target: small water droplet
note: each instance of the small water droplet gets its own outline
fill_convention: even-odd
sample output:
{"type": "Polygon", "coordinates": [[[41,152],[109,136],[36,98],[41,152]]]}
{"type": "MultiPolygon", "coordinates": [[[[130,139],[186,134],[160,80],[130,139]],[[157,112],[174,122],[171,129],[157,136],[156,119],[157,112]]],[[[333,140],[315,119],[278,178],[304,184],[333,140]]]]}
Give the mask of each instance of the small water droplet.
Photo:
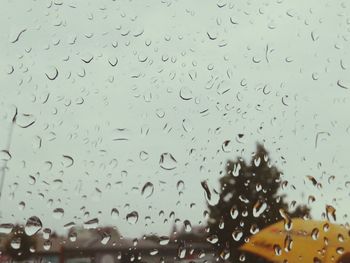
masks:
{"type": "Polygon", "coordinates": [[[191,232],[192,231],[192,227],[190,221],[189,220],[185,220],[184,222],[185,232],[191,232]]]}
{"type": "Polygon", "coordinates": [[[267,204],[260,201],[257,201],[253,208],[253,216],[257,218],[258,217],[266,210],[267,206],[267,204]]]}
{"type": "Polygon", "coordinates": [[[74,160],[71,156],[67,155],[63,155],[63,163],[64,167],[68,168],[72,166],[73,166],[74,162],[74,160]]]}
{"type": "Polygon", "coordinates": [[[292,250],[293,242],[293,241],[290,235],[288,234],[287,234],[284,241],[284,249],[286,252],[290,252],[292,250]]]}
{"type": "Polygon", "coordinates": [[[332,221],[335,222],[336,220],[336,210],[333,206],[329,205],[326,205],[326,213],[327,219],[328,221],[332,221]]]}
{"type": "Polygon", "coordinates": [[[52,243],[50,240],[46,240],[45,242],[44,240],[43,246],[44,250],[48,251],[49,250],[51,249],[52,243]]]}
{"type": "Polygon", "coordinates": [[[42,222],[41,221],[38,217],[34,216],[31,216],[27,221],[25,227],[25,232],[28,236],[32,236],[34,235],[41,230],[42,226],[42,222]]]}
{"type": "Polygon", "coordinates": [[[287,212],[283,209],[281,209],[283,208],[279,209],[279,212],[282,217],[284,220],[284,226],[286,231],[290,231],[292,228],[292,221],[290,217],[287,212]]]}
{"type": "Polygon", "coordinates": [[[254,225],[251,225],[250,229],[250,233],[254,235],[255,234],[259,232],[259,228],[256,224],[252,224],[254,225]]]}
{"type": "Polygon", "coordinates": [[[178,257],[181,259],[185,258],[186,252],[186,248],[183,246],[179,246],[178,251],[178,257]]]}
{"type": "Polygon", "coordinates": [[[160,167],[166,170],[171,170],[175,169],[177,165],[177,161],[176,160],[173,156],[172,154],[168,153],[162,153],[160,157],[159,163],[160,167]]]}
{"type": "Polygon", "coordinates": [[[232,238],[236,241],[240,241],[243,236],[243,231],[241,229],[237,229],[233,231],[232,234],[232,238]]]}
{"type": "Polygon", "coordinates": [[[232,219],[236,219],[237,218],[239,214],[238,210],[234,205],[230,210],[230,214],[232,219]]]}
{"type": "Polygon", "coordinates": [[[12,157],[9,151],[5,150],[1,150],[0,153],[0,160],[3,161],[7,161],[11,160],[12,157]]]}
{"type": "Polygon", "coordinates": [[[64,215],[64,209],[61,208],[57,208],[53,210],[53,217],[57,219],[62,219],[64,215]]]}
{"type": "Polygon", "coordinates": [[[206,240],[208,240],[206,241],[212,244],[216,244],[218,241],[219,240],[217,235],[211,235],[209,236],[208,236],[206,240]]]}
{"type": "Polygon", "coordinates": [[[317,240],[319,236],[319,229],[318,228],[314,228],[311,233],[311,236],[313,240],[317,240]]]}
{"type": "Polygon", "coordinates": [[[0,224],[0,234],[8,234],[12,232],[14,226],[12,225],[14,224],[7,223],[3,223],[5,224],[0,224]]]}
{"type": "Polygon", "coordinates": [[[276,243],[273,247],[274,251],[276,256],[281,256],[282,252],[282,251],[281,247],[277,244],[276,243]]]}
{"type": "Polygon", "coordinates": [[[145,151],[141,151],[139,155],[139,157],[141,161],[145,161],[149,159],[149,154],[145,151]]]}
{"type": "Polygon", "coordinates": [[[101,244],[105,245],[110,241],[111,237],[111,235],[109,233],[105,232],[102,233],[101,244]]]}
{"type": "Polygon", "coordinates": [[[223,152],[228,153],[232,152],[233,150],[233,142],[232,144],[231,140],[225,140],[222,145],[222,148],[223,152]]]}
{"type": "Polygon", "coordinates": [[[150,253],[151,256],[157,255],[159,253],[158,249],[155,249],[155,248],[151,250],[150,253]]]}
{"type": "Polygon", "coordinates": [[[180,90],[179,95],[181,99],[187,101],[192,99],[193,98],[192,91],[187,87],[182,87],[180,90]]]}
{"type": "Polygon", "coordinates": [[[113,208],[111,211],[111,216],[113,219],[117,219],[119,216],[119,210],[117,208],[113,208]]]}
{"type": "Polygon", "coordinates": [[[240,163],[236,164],[235,163],[233,169],[232,174],[234,177],[238,177],[239,175],[239,174],[241,167],[240,163]]]}
{"type": "Polygon", "coordinates": [[[336,248],[336,250],[337,254],[341,254],[340,255],[344,253],[345,249],[343,247],[340,247],[336,248]]]}
{"type": "Polygon", "coordinates": [[[75,242],[77,239],[77,233],[76,232],[73,232],[69,233],[69,239],[71,242],[75,242]]]}
{"type": "Polygon", "coordinates": [[[13,249],[18,250],[21,246],[21,239],[20,237],[16,237],[12,239],[10,244],[13,249]]]}
{"type": "Polygon", "coordinates": [[[169,245],[168,244],[170,240],[171,239],[167,236],[161,236],[159,239],[159,244],[163,246],[165,245],[169,245]]]}
{"type": "Polygon", "coordinates": [[[83,225],[85,229],[96,229],[99,223],[99,222],[98,218],[94,218],[94,219],[89,220],[83,223],[85,224],[83,225]]]}
{"type": "Polygon", "coordinates": [[[149,198],[151,195],[152,197],[152,195],[154,191],[154,186],[151,182],[147,182],[143,187],[141,191],[141,195],[145,198],[149,198]]]}
{"type": "Polygon", "coordinates": [[[136,224],[138,220],[139,216],[138,213],[139,212],[134,211],[130,212],[129,214],[127,214],[126,218],[129,224],[136,224]]]}

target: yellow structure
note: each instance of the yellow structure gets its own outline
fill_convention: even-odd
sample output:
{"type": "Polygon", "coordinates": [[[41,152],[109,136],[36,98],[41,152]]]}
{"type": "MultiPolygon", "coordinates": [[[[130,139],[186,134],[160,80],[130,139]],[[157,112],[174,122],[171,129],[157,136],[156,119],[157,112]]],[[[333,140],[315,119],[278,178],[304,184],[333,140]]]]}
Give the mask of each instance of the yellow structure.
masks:
{"type": "Polygon", "coordinates": [[[326,263],[349,263],[350,255],[350,247],[349,226],[333,224],[326,221],[305,220],[298,218],[292,220],[291,228],[282,221],[267,227],[256,234],[250,237],[250,241],[246,243],[239,249],[259,255],[273,262],[284,262],[293,263],[297,262],[326,263]]]}

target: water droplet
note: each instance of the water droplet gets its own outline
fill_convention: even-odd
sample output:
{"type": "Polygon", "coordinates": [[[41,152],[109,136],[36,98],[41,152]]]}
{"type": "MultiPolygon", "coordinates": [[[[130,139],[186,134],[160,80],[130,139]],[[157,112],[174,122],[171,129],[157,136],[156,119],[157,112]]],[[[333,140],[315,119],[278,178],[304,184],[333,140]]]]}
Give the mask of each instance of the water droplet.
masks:
{"type": "Polygon", "coordinates": [[[212,244],[216,244],[218,241],[219,240],[217,235],[211,235],[209,236],[208,236],[206,240],[208,240],[206,241],[212,244]]]}
{"type": "Polygon", "coordinates": [[[282,252],[282,250],[280,246],[276,244],[273,246],[274,251],[276,256],[281,256],[282,252]]]}
{"type": "Polygon", "coordinates": [[[25,227],[25,232],[28,236],[32,236],[34,235],[41,230],[42,226],[42,222],[41,221],[38,217],[34,216],[31,216],[27,221],[25,227]]]}
{"type": "Polygon", "coordinates": [[[173,156],[172,154],[168,153],[162,153],[160,157],[160,159],[159,163],[160,167],[166,170],[171,170],[175,169],[177,165],[177,161],[176,160],[173,156]]]}
{"type": "Polygon", "coordinates": [[[134,211],[130,212],[129,214],[127,214],[126,218],[129,224],[136,224],[138,220],[139,216],[138,213],[139,212],[134,211]]]}
{"type": "Polygon", "coordinates": [[[329,205],[326,205],[326,213],[327,219],[328,221],[332,221],[335,222],[336,220],[336,210],[333,206],[329,205]]]}
{"type": "Polygon", "coordinates": [[[232,238],[236,241],[240,241],[243,236],[243,231],[241,229],[237,229],[233,231],[232,234],[232,238]]]}
{"type": "Polygon", "coordinates": [[[52,243],[50,240],[46,240],[45,242],[44,240],[43,246],[44,250],[48,251],[49,250],[51,249],[52,243]]]}
{"type": "Polygon", "coordinates": [[[30,175],[29,174],[29,178],[28,183],[31,185],[35,185],[36,183],[36,178],[34,176],[30,175]]]}
{"type": "Polygon", "coordinates": [[[290,235],[288,234],[287,234],[284,241],[284,249],[286,252],[290,252],[292,250],[293,242],[293,241],[290,235]]]}
{"type": "Polygon", "coordinates": [[[74,162],[74,160],[71,156],[67,155],[63,155],[64,161],[63,159],[63,163],[64,167],[68,168],[72,166],[73,166],[74,162]]]}
{"type": "Polygon", "coordinates": [[[34,115],[30,114],[16,114],[14,120],[14,121],[19,127],[23,128],[27,128],[33,125],[36,121],[36,119],[34,115]]]}
{"type": "Polygon", "coordinates": [[[75,227],[75,223],[73,222],[68,222],[70,223],[66,223],[64,226],[64,228],[69,229],[73,227],[74,225],[75,227]]]}
{"type": "Polygon", "coordinates": [[[262,201],[257,201],[253,208],[253,215],[254,217],[258,217],[266,210],[267,206],[267,204],[265,203],[260,202],[262,201]]]}
{"type": "Polygon", "coordinates": [[[159,253],[158,249],[154,249],[156,248],[152,249],[150,252],[150,256],[151,254],[153,256],[158,254],[159,253]]]}
{"type": "Polygon", "coordinates": [[[337,83],[337,85],[341,88],[345,89],[349,89],[350,87],[350,85],[341,80],[338,80],[337,83]]]}
{"type": "Polygon", "coordinates": [[[191,100],[193,98],[192,91],[187,87],[182,87],[180,90],[179,95],[181,99],[187,101],[187,100],[191,100]]]}
{"type": "Polygon", "coordinates": [[[205,191],[205,193],[206,199],[210,201],[211,199],[211,194],[210,190],[206,181],[202,181],[201,184],[201,185],[205,191]]]}
{"type": "Polygon", "coordinates": [[[9,151],[5,150],[1,150],[0,153],[0,160],[4,161],[8,161],[11,160],[12,157],[9,151]]]}
{"type": "Polygon", "coordinates": [[[184,222],[185,232],[191,232],[192,231],[192,227],[190,221],[189,220],[185,220],[184,222]]]}
{"type": "Polygon", "coordinates": [[[259,192],[262,190],[262,185],[259,183],[257,183],[256,186],[256,191],[259,192]]]}
{"type": "Polygon", "coordinates": [[[16,237],[12,239],[10,244],[13,249],[18,250],[21,246],[21,239],[20,237],[16,237]]]}
{"type": "Polygon", "coordinates": [[[202,187],[205,191],[205,197],[208,203],[213,206],[217,204],[218,203],[220,198],[218,193],[217,193],[214,188],[213,192],[211,192],[207,183],[207,181],[202,181],[201,184],[202,187]]]}
{"type": "Polygon", "coordinates": [[[0,224],[0,234],[8,234],[12,232],[14,226],[12,225],[14,224],[5,223],[4,224],[0,224]]]}
{"type": "Polygon", "coordinates": [[[105,232],[102,233],[101,244],[105,245],[110,241],[111,237],[111,235],[109,233],[105,232]]]}
{"type": "Polygon", "coordinates": [[[233,169],[232,174],[234,177],[238,177],[239,175],[239,174],[241,167],[240,163],[236,164],[235,163],[233,169]]]}
{"type": "Polygon", "coordinates": [[[23,28],[19,30],[16,30],[16,33],[15,30],[11,30],[10,37],[10,42],[12,43],[16,43],[18,40],[19,42],[19,40],[23,33],[24,34],[27,30],[27,28],[23,28]]]}
{"type": "Polygon", "coordinates": [[[193,129],[192,125],[190,121],[191,120],[185,119],[183,119],[182,124],[182,126],[185,132],[190,133],[193,129]]]}
{"type": "Polygon", "coordinates": [[[53,210],[53,217],[57,219],[62,219],[62,218],[64,215],[64,209],[61,208],[57,208],[53,210]]]}
{"type": "Polygon", "coordinates": [[[36,251],[35,247],[33,246],[32,245],[29,249],[29,250],[31,253],[35,253],[36,251]]]}
{"type": "Polygon", "coordinates": [[[323,226],[323,230],[324,232],[328,232],[330,227],[331,226],[327,223],[326,222],[323,226]]]}
{"type": "Polygon", "coordinates": [[[256,224],[252,224],[254,225],[251,225],[250,229],[250,233],[254,235],[255,234],[259,232],[259,228],[256,224]]]}
{"type": "Polygon", "coordinates": [[[224,249],[220,254],[220,258],[226,261],[227,260],[229,259],[230,255],[230,251],[228,249],[224,249]]]}
{"type": "Polygon", "coordinates": [[[184,189],[184,185],[185,187],[184,181],[181,180],[177,182],[177,190],[179,191],[183,191],[184,189]]]}
{"type": "Polygon", "coordinates": [[[234,205],[230,210],[230,214],[232,219],[236,219],[237,218],[239,214],[238,210],[234,205]]]}
{"type": "Polygon", "coordinates": [[[69,233],[69,239],[71,242],[75,242],[77,239],[77,233],[76,232],[73,232],[69,233]]]}
{"type": "Polygon", "coordinates": [[[279,212],[282,217],[284,220],[284,226],[286,231],[290,231],[292,228],[292,221],[291,219],[285,210],[281,208],[280,210],[279,208],[279,212]]]}
{"type": "Polygon", "coordinates": [[[46,76],[49,80],[54,80],[58,77],[59,73],[57,68],[55,67],[52,67],[48,68],[45,74],[46,76]]]}
{"type": "Polygon", "coordinates": [[[232,152],[233,150],[233,142],[232,144],[231,140],[225,140],[222,145],[222,148],[223,152],[228,153],[232,152]]]}
{"type": "Polygon", "coordinates": [[[312,238],[313,240],[317,240],[319,236],[319,229],[318,228],[314,228],[311,233],[312,238]]]}
{"type": "Polygon", "coordinates": [[[46,229],[43,229],[43,238],[46,240],[50,238],[51,233],[51,229],[48,228],[44,228],[46,229]]]}
{"type": "Polygon", "coordinates": [[[186,248],[183,246],[179,246],[178,251],[178,257],[181,259],[185,258],[186,252],[186,248]]]}
{"type": "Polygon", "coordinates": [[[339,242],[344,242],[345,240],[344,236],[342,234],[338,234],[338,238],[339,242]]]}
{"type": "Polygon", "coordinates": [[[261,162],[261,158],[259,157],[258,157],[254,159],[254,164],[256,167],[260,167],[259,166],[261,162]]]}
{"type": "Polygon", "coordinates": [[[117,219],[119,216],[119,212],[117,208],[113,208],[111,211],[111,216],[113,219],[117,219]]]}
{"type": "Polygon", "coordinates": [[[145,151],[141,151],[139,155],[140,160],[145,161],[149,159],[149,154],[145,151]]]}
{"type": "Polygon", "coordinates": [[[225,223],[224,224],[224,219],[223,216],[220,220],[219,225],[218,224],[219,229],[224,229],[225,223]]]}
{"type": "Polygon", "coordinates": [[[171,239],[167,236],[161,236],[159,239],[159,244],[163,246],[165,245],[169,245],[168,244],[170,240],[171,239]]]}
{"type": "Polygon", "coordinates": [[[83,225],[85,229],[96,229],[98,226],[99,222],[98,218],[94,218],[94,219],[89,220],[83,223],[85,224],[83,225]]]}
{"type": "Polygon", "coordinates": [[[345,249],[343,247],[340,247],[336,248],[336,250],[337,254],[341,254],[340,255],[344,253],[345,249]]]}
{"type": "Polygon", "coordinates": [[[154,190],[154,186],[151,182],[147,182],[143,187],[141,193],[143,197],[148,198],[153,194],[154,190]]]}

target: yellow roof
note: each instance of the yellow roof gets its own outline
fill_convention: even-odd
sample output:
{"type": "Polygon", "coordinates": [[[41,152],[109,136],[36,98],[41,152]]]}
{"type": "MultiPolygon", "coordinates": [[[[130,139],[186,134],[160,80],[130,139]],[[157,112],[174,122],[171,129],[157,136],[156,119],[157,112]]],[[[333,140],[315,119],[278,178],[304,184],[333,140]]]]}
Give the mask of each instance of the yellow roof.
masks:
{"type": "Polygon", "coordinates": [[[283,221],[277,223],[267,227],[251,237],[249,242],[241,246],[241,250],[256,254],[274,262],[282,262],[287,259],[289,263],[298,262],[317,262],[316,258],[324,263],[331,262],[337,262],[340,257],[345,253],[350,252],[349,229],[342,225],[332,224],[325,221],[305,220],[298,218],[292,220],[292,228],[287,232],[283,221]]]}

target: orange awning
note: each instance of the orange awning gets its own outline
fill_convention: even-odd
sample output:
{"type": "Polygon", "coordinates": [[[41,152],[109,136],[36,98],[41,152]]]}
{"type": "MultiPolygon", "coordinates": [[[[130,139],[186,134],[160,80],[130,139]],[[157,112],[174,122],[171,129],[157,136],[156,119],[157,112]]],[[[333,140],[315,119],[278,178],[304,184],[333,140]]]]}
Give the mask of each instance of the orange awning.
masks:
{"type": "Polygon", "coordinates": [[[248,243],[241,246],[241,250],[253,253],[263,257],[273,262],[282,262],[287,259],[289,263],[294,262],[318,262],[317,259],[321,262],[337,262],[343,254],[350,252],[349,231],[345,226],[330,223],[325,221],[305,220],[298,218],[292,220],[292,228],[287,232],[283,221],[277,223],[267,227],[251,237],[248,243]]]}

